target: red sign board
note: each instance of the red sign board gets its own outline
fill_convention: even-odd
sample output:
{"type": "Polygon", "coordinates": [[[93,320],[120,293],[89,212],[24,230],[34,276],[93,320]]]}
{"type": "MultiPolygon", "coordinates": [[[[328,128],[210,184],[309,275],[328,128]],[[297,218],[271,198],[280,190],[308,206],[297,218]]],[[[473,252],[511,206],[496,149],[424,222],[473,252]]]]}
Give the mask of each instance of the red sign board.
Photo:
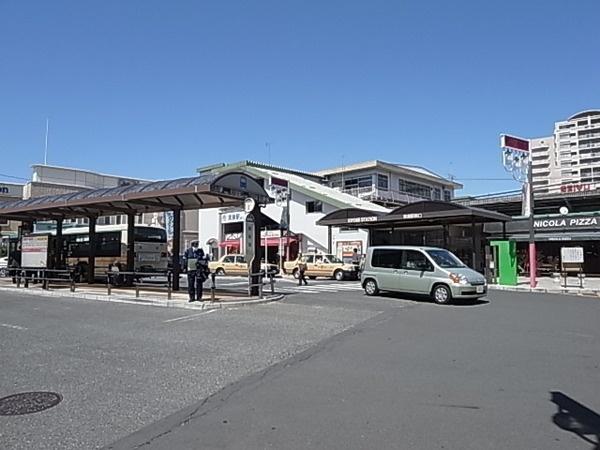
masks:
{"type": "Polygon", "coordinates": [[[525,139],[520,138],[513,136],[505,135],[501,135],[501,148],[509,148],[525,152],[529,152],[529,141],[525,139]]]}
{"type": "Polygon", "coordinates": [[[591,184],[586,183],[584,184],[577,184],[561,185],[560,189],[561,193],[568,193],[585,192],[593,190],[593,188],[591,184]]]}

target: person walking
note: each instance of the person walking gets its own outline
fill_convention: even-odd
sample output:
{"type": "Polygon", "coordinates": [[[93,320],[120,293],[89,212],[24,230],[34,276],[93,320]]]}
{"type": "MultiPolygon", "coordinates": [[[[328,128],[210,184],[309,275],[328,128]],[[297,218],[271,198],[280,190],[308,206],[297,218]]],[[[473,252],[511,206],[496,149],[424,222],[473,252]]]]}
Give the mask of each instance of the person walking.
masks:
{"type": "Polygon", "coordinates": [[[299,276],[298,278],[299,284],[300,287],[304,281],[304,285],[308,285],[305,275],[307,268],[306,258],[301,254],[299,256],[298,268],[298,272],[299,276]]]}
{"type": "Polygon", "coordinates": [[[189,302],[202,301],[203,285],[200,261],[205,259],[203,250],[199,248],[198,241],[193,241],[188,249],[184,252],[184,260],[187,271],[189,302]]]}

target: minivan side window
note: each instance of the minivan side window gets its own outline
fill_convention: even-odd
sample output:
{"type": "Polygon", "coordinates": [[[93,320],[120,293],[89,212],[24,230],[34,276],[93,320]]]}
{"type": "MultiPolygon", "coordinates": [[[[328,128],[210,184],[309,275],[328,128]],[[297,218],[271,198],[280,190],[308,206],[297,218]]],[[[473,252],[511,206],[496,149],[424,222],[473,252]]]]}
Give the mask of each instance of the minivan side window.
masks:
{"type": "Polygon", "coordinates": [[[372,267],[386,268],[395,269],[399,269],[401,265],[403,251],[394,249],[374,249],[373,252],[371,262],[372,267]]]}
{"type": "Polygon", "coordinates": [[[432,265],[425,255],[419,251],[415,250],[405,250],[401,268],[405,270],[429,270],[433,269],[432,265]]]}
{"type": "Polygon", "coordinates": [[[233,263],[234,261],[234,256],[226,256],[223,260],[224,263],[233,263]]]}

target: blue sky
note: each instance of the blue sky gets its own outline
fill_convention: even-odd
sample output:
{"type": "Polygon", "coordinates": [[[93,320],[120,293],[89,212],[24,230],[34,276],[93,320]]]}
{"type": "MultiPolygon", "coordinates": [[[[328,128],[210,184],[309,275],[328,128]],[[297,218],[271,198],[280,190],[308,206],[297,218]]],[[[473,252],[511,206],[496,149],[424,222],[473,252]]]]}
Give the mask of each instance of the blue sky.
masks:
{"type": "Polygon", "coordinates": [[[501,167],[497,136],[504,131],[531,138],[552,134],[553,123],[583,109],[600,108],[600,70],[598,22],[600,4],[597,0],[559,1],[336,1],[202,1],[106,0],[93,2],[4,0],[0,2],[0,174],[28,178],[31,164],[43,162],[45,117],[50,117],[49,163],[154,179],[192,175],[196,166],[243,159],[269,160],[265,142],[271,142],[271,163],[308,170],[313,170],[370,159],[422,165],[445,176],[452,174],[465,185],[464,193],[480,193],[517,188],[501,167]]]}

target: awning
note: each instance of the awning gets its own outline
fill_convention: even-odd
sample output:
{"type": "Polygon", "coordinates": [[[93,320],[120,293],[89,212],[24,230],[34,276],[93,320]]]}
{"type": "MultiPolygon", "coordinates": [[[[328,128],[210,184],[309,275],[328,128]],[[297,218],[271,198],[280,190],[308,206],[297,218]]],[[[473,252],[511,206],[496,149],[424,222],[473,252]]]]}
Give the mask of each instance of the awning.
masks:
{"type": "MultiPolygon", "coordinates": [[[[286,236],[282,237],[268,237],[267,240],[267,246],[273,246],[277,247],[280,245],[280,241],[284,246],[287,246],[294,242],[298,242],[296,238],[291,236],[286,236]]],[[[261,246],[265,246],[265,238],[261,239],[261,246]]]]}
{"type": "Polygon", "coordinates": [[[511,217],[500,213],[479,208],[468,207],[449,202],[435,201],[420,201],[399,207],[387,214],[378,213],[370,211],[355,209],[348,209],[335,211],[322,218],[316,223],[327,226],[339,226],[357,228],[367,228],[390,227],[399,228],[421,226],[480,223],[489,222],[510,222],[511,217]]]}
{"type": "Polygon", "coordinates": [[[72,193],[0,203],[0,218],[25,221],[74,218],[120,214],[138,214],[174,210],[185,210],[232,206],[239,207],[247,197],[251,197],[263,205],[272,201],[260,183],[249,174],[239,171],[232,171],[220,174],[145,183],[113,188],[93,189],[72,193]]]}
{"type": "Polygon", "coordinates": [[[239,240],[232,240],[230,241],[223,241],[219,243],[219,247],[224,248],[240,248],[241,246],[241,241],[239,240]]]}

